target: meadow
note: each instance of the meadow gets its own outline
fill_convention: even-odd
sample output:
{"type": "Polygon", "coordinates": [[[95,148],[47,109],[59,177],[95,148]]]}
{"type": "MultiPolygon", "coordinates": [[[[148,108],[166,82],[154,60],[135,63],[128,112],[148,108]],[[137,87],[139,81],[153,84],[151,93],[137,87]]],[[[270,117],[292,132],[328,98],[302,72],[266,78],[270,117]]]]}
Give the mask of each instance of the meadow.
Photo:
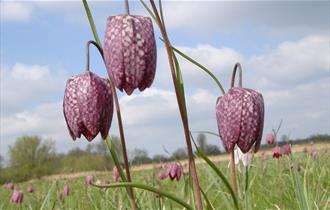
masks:
{"type": "MultiPolygon", "coordinates": [[[[318,147],[324,149],[314,150],[311,145],[304,146],[304,151],[292,153],[295,163],[293,167],[289,155],[285,155],[278,159],[274,158],[268,153],[263,157],[260,151],[253,159],[249,169],[248,177],[246,176],[245,169],[239,166],[237,171],[238,185],[238,197],[239,209],[300,209],[294,180],[293,169],[298,175],[298,180],[302,184],[304,193],[307,199],[309,209],[330,209],[330,154],[329,145],[326,143],[318,147]],[[247,183],[244,179],[249,178],[247,183]]],[[[0,209],[107,209],[131,209],[125,189],[121,188],[100,189],[94,186],[85,184],[85,175],[93,175],[95,184],[102,184],[105,179],[113,183],[111,172],[98,173],[86,172],[77,177],[72,174],[57,176],[15,184],[16,187],[24,191],[24,199],[22,204],[11,203],[10,199],[12,191],[4,186],[0,188],[0,209]],[[69,194],[64,194],[63,189],[65,185],[69,186],[69,194]],[[33,187],[33,193],[25,192],[29,185],[33,187]]],[[[182,175],[180,181],[167,179],[160,180],[156,177],[159,171],[158,166],[141,168],[141,166],[132,171],[133,182],[143,183],[169,192],[192,206],[195,206],[189,175],[182,175]]],[[[211,204],[205,209],[235,209],[227,189],[222,181],[207,164],[203,164],[201,160],[197,166],[200,185],[211,204]]],[[[139,189],[133,189],[140,209],[184,209],[183,207],[163,196],[139,189]]],[[[230,170],[227,160],[223,157],[221,162],[215,162],[216,165],[229,180],[230,170]]],[[[295,145],[293,145],[293,151],[295,151],[295,145]]]]}

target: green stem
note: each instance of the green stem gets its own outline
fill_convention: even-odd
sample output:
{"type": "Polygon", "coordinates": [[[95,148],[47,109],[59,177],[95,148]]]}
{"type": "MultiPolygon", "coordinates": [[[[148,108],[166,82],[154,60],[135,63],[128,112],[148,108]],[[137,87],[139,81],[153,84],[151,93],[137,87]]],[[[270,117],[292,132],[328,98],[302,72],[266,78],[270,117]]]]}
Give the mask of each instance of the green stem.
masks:
{"type": "Polygon", "coordinates": [[[97,32],[96,27],[94,23],[93,18],[88,5],[86,0],[82,0],[84,6],[89,22],[92,29],[92,30],[95,40],[99,46],[102,46],[101,41],[100,43],[99,37],[97,32]]]}
{"type": "Polygon", "coordinates": [[[138,183],[130,182],[120,182],[122,183],[117,183],[106,185],[98,186],[100,185],[92,185],[101,188],[107,188],[126,187],[130,187],[137,188],[145,190],[152,192],[157,193],[172,200],[189,210],[193,210],[193,208],[182,200],[178,198],[178,197],[167,192],[147,185],[138,183]]]}
{"type": "MultiPolygon", "coordinates": [[[[131,180],[130,172],[129,167],[127,152],[124,132],[121,115],[120,107],[118,98],[114,83],[112,79],[108,79],[110,80],[111,87],[111,91],[113,96],[116,109],[117,117],[118,121],[118,125],[120,136],[121,144],[123,151],[123,156],[126,172],[127,181],[130,182],[131,180]]],[[[102,49],[102,45],[99,39],[99,38],[95,25],[94,21],[89,8],[88,4],[86,0],[82,0],[92,31],[97,44],[98,44],[101,49],[102,49]]],[[[134,198],[134,193],[132,189],[130,187],[128,194],[132,207],[134,210],[138,209],[134,198]]],[[[102,56],[104,62],[103,52],[102,50],[102,56]]],[[[105,67],[106,65],[104,61],[105,67]]]]}

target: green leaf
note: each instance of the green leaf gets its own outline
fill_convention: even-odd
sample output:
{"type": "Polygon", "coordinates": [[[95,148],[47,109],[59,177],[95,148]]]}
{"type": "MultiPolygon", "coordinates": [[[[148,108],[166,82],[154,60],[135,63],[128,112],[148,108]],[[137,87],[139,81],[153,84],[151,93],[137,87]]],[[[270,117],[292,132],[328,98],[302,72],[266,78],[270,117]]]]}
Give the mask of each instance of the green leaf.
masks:
{"type": "Polygon", "coordinates": [[[119,183],[113,183],[113,184],[98,186],[100,185],[92,185],[99,188],[109,188],[126,187],[126,188],[129,187],[137,188],[145,190],[152,192],[157,193],[181,205],[187,209],[189,210],[193,210],[193,208],[175,195],[173,195],[167,192],[160,189],[143,184],[131,182],[123,182],[119,183]]]}
{"type": "Polygon", "coordinates": [[[215,208],[213,207],[206,194],[202,189],[200,186],[200,190],[203,196],[203,198],[204,198],[206,202],[206,206],[207,210],[215,210],[215,208]]]}
{"type": "Polygon", "coordinates": [[[293,167],[291,167],[291,175],[294,182],[294,186],[296,194],[298,200],[299,206],[301,210],[309,210],[308,202],[307,201],[307,197],[304,193],[303,187],[301,182],[299,178],[299,176],[296,170],[296,165],[294,160],[293,155],[290,155],[290,162],[293,167]]]}
{"type": "Polygon", "coordinates": [[[178,85],[179,91],[179,96],[185,110],[184,109],[185,113],[186,114],[187,114],[185,98],[184,87],[182,75],[179,63],[178,62],[177,58],[172,50],[173,58],[174,62],[176,71],[176,81],[178,85]]]}
{"type": "Polygon", "coordinates": [[[158,24],[157,20],[155,16],[151,10],[143,0],[140,0],[141,3],[145,8],[149,14],[156,23],[158,26],[158,24]]]}

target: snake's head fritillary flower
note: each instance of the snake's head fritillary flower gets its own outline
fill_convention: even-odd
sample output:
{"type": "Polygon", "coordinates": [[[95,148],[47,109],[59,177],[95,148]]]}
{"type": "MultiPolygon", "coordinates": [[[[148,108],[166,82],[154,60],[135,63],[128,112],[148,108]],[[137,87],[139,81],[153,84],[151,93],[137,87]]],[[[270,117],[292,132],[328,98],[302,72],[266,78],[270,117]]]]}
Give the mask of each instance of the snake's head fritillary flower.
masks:
{"type": "Polygon", "coordinates": [[[115,182],[119,182],[120,178],[119,172],[116,166],[113,167],[112,175],[113,179],[115,182]]]}
{"type": "Polygon", "coordinates": [[[272,150],[273,158],[277,158],[277,159],[281,157],[282,156],[282,152],[281,148],[277,146],[278,147],[274,147],[272,150]]]}
{"type": "Polygon", "coordinates": [[[275,135],[272,133],[268,133],[266,136],[266,140],[267,144],[270,144],[271,145],[275,143],[275,139],[276,139],[275,135]]]}
{"type": "Polygon", "coordinates": [[[110,78],[114,81],[115,85],[120,91],[124,90],[129,96],[137,87],[141,92],[146,88],[150,87],[154,79],[156,68],[156,53],[157,53],[153,27],[151,19],[147,17],[132,15],[119,15],[115,16],[110,16],[107,20],[105,35],[104,50],[104,57],[110,78]]]}
{"type": "Polygon", "coordinates": [[[168,164],[167,168],[168,174],[168,175],[170,178],[172,180],[177,179],[175,180],[179,181],[181,177],[181,166],[177,163],[171,163],[173,164],[168,164]]]}
{"type": "Polygon", "coordinates": [[[18,190],[15,189],[12,194],[11,197],[11,201],[12,203],[21,204],[23,201],[24,195],[22,191],[18,190]]]}
{"type": "Polygon", "coordinates": [[[64,185],[63,190],[63,194],[64,196],[68,196],[70,192],[70,189],[68,185],[64,185]]]}
{"type": "Polygon", "coordinates": [[[85,178],[85,184],[87,185],[91,185],[92,184],[94,180],[93,176],[89,175],[88,174],[85,178]]]}
{"type": "Polygon", "coordinates": [[[27,188],[27,192],[32,193],[34,192],[34,190],[32,185],[29,185],[27,188]]]}
{"type": "Polygon", "coordinates": [[[89,71],[87,71],[79,75],[75,76],[68,80],[66,85],[63,106],[64,110],[64,114],[70,134],[73,139],[80,138],[82,133],[88,141],[93,140],[97,135],[100,132],[103,139],[107,137],[110,127],[113,114],[113,101],[110,84],[109,80],[100,77],[89,71]]]}
{"type": "Polygon", "coordinates": [[[5,184],[5,188],[9,190],[14,190],[14,186],[15,187],[13,183],[11,182],[5,184]]]}
{"type": "Polygon", "coordinates": [[[233,150],[236,144],[240,148],[243,153],[247,153],[255,143],[255,153],[259,149],[261,141],[264,121],[264,101],[262,95],[258,92],[252,89],[242,88],[240,76],[240,87],[233,87],[237,67],[241,70],[240,63],[236,64],[234,69],[231,88],[227,94],[218,98],[216,105],[216,114],[218,125],[219,133],[227,152],[233,150]]]}
{"type": "Polygon", "coordinates": [[[281,152],[282,154],[287,155],[291,154],[291,146],[288,144],[286,144],[281,147],[281,152]]]}
{"type": "Polygon", "coordinates": [[[157,175],[157,177],[159,180],[163,180],[167,178],[169,175],[169,169],[168,171],[167,166],[166,164],[165,168],[161,168],[157,175]]]}

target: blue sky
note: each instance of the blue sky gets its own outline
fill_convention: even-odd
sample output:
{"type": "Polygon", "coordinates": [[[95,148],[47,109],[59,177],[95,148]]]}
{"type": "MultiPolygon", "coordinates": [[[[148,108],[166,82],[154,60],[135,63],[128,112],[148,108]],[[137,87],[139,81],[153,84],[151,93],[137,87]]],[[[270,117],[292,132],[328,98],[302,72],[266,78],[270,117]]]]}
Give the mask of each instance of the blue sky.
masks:
{"type": "MultiPolygon", "coordinates": [[[[264,94],[266,109],[264,134],[276,127],[282,118],[284,122],[280,134],[286,134],[293,138],[305,137],[318,133],[330,134],[329,27],[329,1],[268,1],[264,2],[254,1],[191,1],[164,1],[164,13],[169,35],[173,44],[211,69],[220,79],[227,90],[232,68],[237,60],[243,64],[243,86],[256,89],[264,94]]],[[[69,138],[62,112],[62,101],[65,82],[72,75],[81,73],[85,68],[85,45],[88,40],[93,39],[81,1],[64,2],[58,1],[1,1],[1,44],[0,48],[1,62],[1,114],[0,155],[7,156],[8,145],[13,143],[17,137],[24,135],[40,135],[45,138],[52,138],[56,143],[57,151],[64,152],[76,146],[85,147],[88,143],[83,139],[74,142],[69,138]]],[[[157,73],[152,88],[142,93],[137,91],[131,96],[120,95],[128,147],[131,151],[134,147],[147,148],[150,154],[163,153],[163,145],[170,151],[185,145],[163,44],[157,39],[158,53],[157,73]]],[[[214,108],[216,99],[220,94],[213,81],[196,68],[180,59],[186,87],[189,115],[192,130],[202,130],[217,131],[214,108]]],[[[90,4],[101,40],[103,40],[105,25],[107,16],[124,13],[124,4],[119,1],[98,1],[90,4]]],[[[106,76],[106,72],[97,51],[92,49],[91,69],[99,75],[106,76]]],[[[147,14],[138,1],[131,1],[131,14],[147,14]]],[[[118,135],[117,121],[114,115],[110,134],[118,135]]],[[[210,136],[209,143],[221,145],[220,140],[210,136]]],[[[156,37],[159,37],[159,30],[155,27],[156,37]]]]}

